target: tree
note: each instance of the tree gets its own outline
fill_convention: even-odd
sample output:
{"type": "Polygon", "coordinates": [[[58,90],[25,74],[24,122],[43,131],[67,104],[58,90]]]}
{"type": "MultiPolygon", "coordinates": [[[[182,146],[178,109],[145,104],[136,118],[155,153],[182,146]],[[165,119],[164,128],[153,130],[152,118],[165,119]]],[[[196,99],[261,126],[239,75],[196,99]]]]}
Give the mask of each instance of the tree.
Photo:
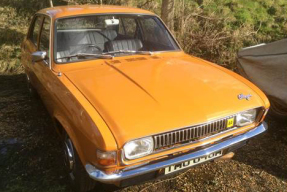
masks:
{"type": "Polygon", "coordinates": [[[161,17],[162,19],[171,31],[175,30],[174,29],[174,4],[175,0],[162,0],[161,17]]]}
{"type": "Polygon", "coordinates": [[[133,4],[133,0],[124,0],[124,2],[123,0],[121,4],[127,6],[132,6],[133,4]]]}

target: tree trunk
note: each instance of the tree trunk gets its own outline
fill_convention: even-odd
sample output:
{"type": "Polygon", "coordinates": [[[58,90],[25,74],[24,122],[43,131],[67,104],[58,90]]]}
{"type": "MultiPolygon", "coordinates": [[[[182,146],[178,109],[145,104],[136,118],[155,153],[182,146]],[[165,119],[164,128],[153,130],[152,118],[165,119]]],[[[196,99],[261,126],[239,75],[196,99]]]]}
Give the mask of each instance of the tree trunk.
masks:
{"type": "Polygon", "coordinates": [[[162,19],[168,27],[173,33],[174,30],[174,4],[175,0],[162,0],[161,17],[162,19]]]}
{"type": "Polygon", "coordinates": [[[184,22],[185,14],[185,0],[182,0],[181,11],[181,15],[180,26],[180,30],[179,30],[181,35],[183,35],[185,27],[185,20],[184,22]]]}

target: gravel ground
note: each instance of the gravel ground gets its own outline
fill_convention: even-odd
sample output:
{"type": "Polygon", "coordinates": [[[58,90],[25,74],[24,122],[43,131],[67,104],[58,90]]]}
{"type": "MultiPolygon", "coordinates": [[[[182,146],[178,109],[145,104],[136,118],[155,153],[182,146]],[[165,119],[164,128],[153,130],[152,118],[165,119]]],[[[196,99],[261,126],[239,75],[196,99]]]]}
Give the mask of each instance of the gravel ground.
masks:
{"type": "MultiPolygon", "coordinates": [[[[14,75],[0,75],[0,191],[70,191],[65,172],[62,165],[60,147],[58,139],[52,128],[52,124],[50,118],[42,104],[38,101],[30,98],[26,87],[24,74],[14,75]]],[[[119,190],[117,192],[140,191],[245,191],[287,191],[287,121],[273,119],[269,117],[267,121],[269,128],[268,132],[254,139],[246,146],[238,151],[232,160],[228,161],[212,162],[192,168],[178,175],[164,180],[159,180],[119,190]]],[[[105,191],[101,187],[100,191],[105,191]]]]}

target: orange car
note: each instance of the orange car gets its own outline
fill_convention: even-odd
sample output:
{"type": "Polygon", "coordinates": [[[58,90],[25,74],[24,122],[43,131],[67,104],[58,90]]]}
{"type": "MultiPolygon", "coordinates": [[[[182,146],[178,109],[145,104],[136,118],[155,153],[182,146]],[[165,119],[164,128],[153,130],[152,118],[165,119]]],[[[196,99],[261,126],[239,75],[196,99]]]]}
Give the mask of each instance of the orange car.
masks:
{"type": "Polygon", "coordinates": [[[153,179],[169,175],[198,164],[226,156],[230,156],[231,152],[245,144],[247,140],[265,131],[267,127],[263,120],[270,106],[268,99],[256,86],[240,76],[220,66],[184,53],[174,38],[158,16],[148,11],[139,9],[114,6],[67,6],[44,9],[35,14],[28,33],[22,45],[22,64],[24,65],[31,91],[37,91],[41,97],[53,119],[63,141],[63,151],[68,172],[74,188],[79,191],[86,191],[96,186],[98,182],[126,186],[146,180],[153,179]]]}

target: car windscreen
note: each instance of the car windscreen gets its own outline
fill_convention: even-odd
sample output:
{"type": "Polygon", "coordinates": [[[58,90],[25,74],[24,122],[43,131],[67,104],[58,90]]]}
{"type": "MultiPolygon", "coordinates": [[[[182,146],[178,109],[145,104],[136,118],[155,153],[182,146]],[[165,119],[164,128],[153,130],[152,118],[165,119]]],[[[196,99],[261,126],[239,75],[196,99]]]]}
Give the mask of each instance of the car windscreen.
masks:
{"type": "Polygon", "coordinates": [[[114,14],[104,15],[92,15],[58,19],[55,24],[54,58],[56,63],[63,63],[72,62],[89,59],[108,58],[108,56],[114,57],[131,54],[142,54],[163,51],[171,51],[180,50],[178,45],[158,17],[149,15],[119,14],[114,14]]]}

